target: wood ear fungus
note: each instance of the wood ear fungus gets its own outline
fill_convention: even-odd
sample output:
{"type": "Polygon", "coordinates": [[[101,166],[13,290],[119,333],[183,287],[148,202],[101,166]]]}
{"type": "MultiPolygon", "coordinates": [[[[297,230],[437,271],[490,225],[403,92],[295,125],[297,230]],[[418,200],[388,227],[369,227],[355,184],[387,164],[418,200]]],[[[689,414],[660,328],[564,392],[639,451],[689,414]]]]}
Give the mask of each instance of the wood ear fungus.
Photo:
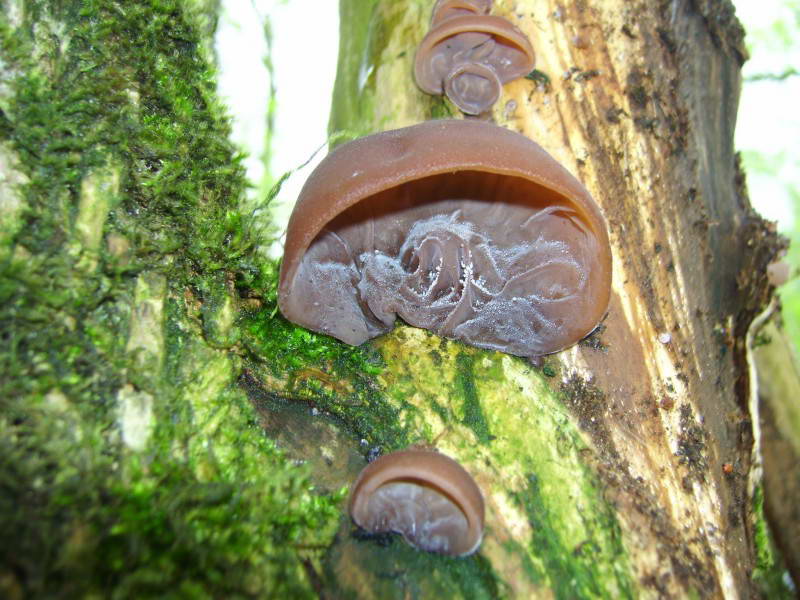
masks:
{"type": "Polygon", "coordinates": [[[605,222],[589,193],[574,177],[539,146],[520,134],[481,121],[443,120],[371,135],[340,146],[323,160],[304,185],[288,225],[278,293],[279,309],[288,320],[355,345],[391,330],[397,315],[408,323],[477,346],[532,358],[570,346],[593,330],[608,309],[611,277],[611,254],[605,222]]]}
{"type": "Polygon", "coordinates": [[[487,110],[491,107],[503,84],[529,73],[535,64],[533,50],[527,37],[509,21],[505,18],[487,15],[491,2],[482,2],[475,0],[451,0],[437,3],[433,15],[431,29],[419,45],[415,60],[415,76],[418,86],[427,93],[437,95],[445,93],[466,115],[477,115],[476,106],[487,110]],[[461,94],[450,95],[450,90],[466,87],[462,84],[454,83],[453,78],[464,78],[466,72],[471,102],[464,102],[461,94]],[[476,99],[476,93],[480,90],[485,90],[485,95],[476,99]]]}
{"type": "Polygon", "coordinates": [[[480,490],[474,480],[456,461],[435,451],[416,449],[409,449],[382,456],[363,469],[353,487],[349,503],[350,515],[358,526],[372,533],[391,532],[401,533],[408,543],[419,549],[448,555],[463,556],[475,553],[482,540],[484,525],[484,501],[480,490]]]}

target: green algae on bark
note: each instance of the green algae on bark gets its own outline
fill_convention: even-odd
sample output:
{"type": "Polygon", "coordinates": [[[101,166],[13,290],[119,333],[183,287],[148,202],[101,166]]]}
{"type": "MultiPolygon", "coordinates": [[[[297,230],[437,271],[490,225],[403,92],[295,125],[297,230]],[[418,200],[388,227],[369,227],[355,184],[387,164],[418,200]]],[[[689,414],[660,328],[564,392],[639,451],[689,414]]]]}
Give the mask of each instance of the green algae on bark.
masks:
{"type": "MultiPolygon", "coordinates": [[[[354,473],[352,451],[388,451],[414,444],[432,445],[463,463],[482,488],[487,501],[487,529],[480,553],[467,559],[454,559],[415,551],[393,536],[364,536],[344,516],[336,541],[321,560],[320,579],[328,591],[361,598],[426,597],[445,594],[453,598],[525,597],[551,593],[558,597],[633,597],[630,568],[614,512],[604,496],[601,482],[585,463],[587,448],[561,397],[547,385],[547,378],[516,358],[466,347],[415,328],[402,326],[351,353],[378,351],[384,363],[368,395],[359,395],[356,371],[318,370],[316,386],[285,388],[269,401],[274,410],[288,410],[275,402],[313,404],[284,422],[290,430],[308,432],[313,425],[326,449],[336,446],[324,461],[313,458],[307,443],[286,440],[294,452],[311,457],[316,479],[342,481],[329,471],[334,464],[354,473]],[[336,415],[340,435],[324,433],[329,414],[336,415]],[[366,445],[357,443],[366,422],[373,436],[366,445]],[[334,388],[352,384],[350,392],[334,388]]],[[[294,372],[310,368],[301,358],[294,372]]],[[[308,350],[330,338],[320,338],[308,350]]]]}
{"type": "Polygon", "coordinates": [[[376,342],[388,365],[381,377],[390,398],[403,398],[408,407],[401,412],[407,427],[446,453],[458,458],[482,486],[487,502],[487,529],[481,553],[489,562],[498,579],[513,589],[515,596],[549,587],[558,597],[629,596],[632,590],[628,561],[613,510],[604,497],[601,483],[585,462],[584,453],[589,451],[561,396],[550,389],[546,377],[518,358],[466,347],[456,342],[441,340],[421,330],[403,327],[376,342]],[[433,341],[437,352],[430,352],[433,341]]]}

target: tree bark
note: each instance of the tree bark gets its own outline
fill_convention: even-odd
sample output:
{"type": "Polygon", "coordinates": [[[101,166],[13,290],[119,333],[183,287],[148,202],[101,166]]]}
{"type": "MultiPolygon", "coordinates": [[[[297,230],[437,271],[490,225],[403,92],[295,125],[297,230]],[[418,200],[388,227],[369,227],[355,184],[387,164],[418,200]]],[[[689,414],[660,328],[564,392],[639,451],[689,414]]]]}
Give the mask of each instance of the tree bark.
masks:
{"type": "MultiPolygon", "coordinates": [[[[537,57],[537,73],[507,85],[492,115],[497,124],[521,132],[543,146],[587,185],[607,217],[615,259],[612,304],[601,329],[579,345],[548,358],[543,369],[533,369],[516,358],[466,348],[404,326],[373,343],[388,365],[378,379],[412,441],[432,443],[467,466],[482,486],[488,502],[487,534],[480,554],[469,567],[420,557],[401,549],[386,550],[354,540],[344,530],[327,561],[338,585],[360,597],[432,595],[441,588],[470,597],[482,583],[484,593],[516,596],[747,596],[758,593],[764,574],[756,552],[766,551],[755,532],[763,525],[760,505],[753,502],[760,489],[759,426],[749,347],[749,327],[771,296],[764,269],[781,245],[773,230],[751,210],[732,141],[745,51],[742,31],[728,2],[495,2],[492,13],[508,18],[531,38],[537,57]]],[[[341,0],[341,52],[330,132],[358,135],[458,113],[447,102],[421,93],[412,80],[414,49],[426,31],[432,3],[341,0]]]]}
{"type": "MultiPolygon", "coordinates": [[[[729,3],[498,0],[492,10],[527,32],[538,55],[537,73],[506,86],[494,121],[535,139],[585,183],[607,216],[614,255],[613,298],[601,330],[536,368],[515,357],[478,350],[406,326],[356,349],[290,325],[275,312],[276,267],[257,252],[266,241],[240,210],[245,181],[214,91],[210,40],[215,2],[75,0],[56,3],[4,0],[0,20],[3,58],[0,86],[0,323],[0,594],[4,597],[293,597],[426,598],[702,596],[735,598],[766,593],[775,573],[760,503],[759,419],[752,370],[753,322],[770,301],[765,269],[781,242],[750,208],[732,142],[744,46],[729,3]],[[460,461],[475,476],[487,500],[487,531],[480,553],[462,560],[416,552],[393,536],[367,537],[354,528],[343,508],[344,493],[368,457],[416,443],[431,444],[460,461]]],[[[341,0],[341,54],[330,130],[336,140],[457,113],[445,101],[422,94],[412,82],[413,50],[426,32],[432,1],[341,0]]]]}

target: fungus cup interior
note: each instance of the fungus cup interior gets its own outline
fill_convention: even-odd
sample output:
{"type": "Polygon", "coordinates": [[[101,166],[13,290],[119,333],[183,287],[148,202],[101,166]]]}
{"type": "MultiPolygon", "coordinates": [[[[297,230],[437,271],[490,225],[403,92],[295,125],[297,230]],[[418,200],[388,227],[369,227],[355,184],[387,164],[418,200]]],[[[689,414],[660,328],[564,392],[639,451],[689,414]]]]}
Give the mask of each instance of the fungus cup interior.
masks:
{"type": "Polygon", "coordinates": [[[480,115],[487,112],[499,98],[502,85],[494,70],[478,63],[465,63],[451,70],[445,83],[445,93],[463,113],[470,115],[480,115]]]}
{"type": "Polygon", "coordinates": [[[315,169],[302,190],[288,226],[278,294],[280,311],[291,321],[355,345],[391,330],[397,315],[412,325],[476,346],[528,357],[551,353],[577,342],[597,325],[608,307],[612,261],[605,224],[595,203],[583,186],[539,146],[521,135],[484,122],[435,121],[365,137],[337,148],[315,169]]]}
{"type": "Polygon", "coordinates": [[[460,556],[471,554],[480,546],[484,524],[484,504],[482,494],[472,478],[456,461],[444,455],[428,450],[408,449],[383,456],[375,460],[362,471],[353,487],[348,509],[354,521],[365,530],[376,533],[393,531],[402,534],[408,543],[422,550],[460,556]]]}

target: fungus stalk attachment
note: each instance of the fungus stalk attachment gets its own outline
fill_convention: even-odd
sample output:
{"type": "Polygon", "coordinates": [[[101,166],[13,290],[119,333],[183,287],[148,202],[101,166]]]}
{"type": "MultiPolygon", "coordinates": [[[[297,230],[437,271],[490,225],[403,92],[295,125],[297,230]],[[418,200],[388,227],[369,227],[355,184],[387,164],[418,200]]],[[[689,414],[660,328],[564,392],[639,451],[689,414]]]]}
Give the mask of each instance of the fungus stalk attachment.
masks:
{"type": "Polygon", "coordinates": [[[430,30],[420,44],[415,58],[415,76],[418,86],[427,93],[435,95],[445,94],[464,114],[472,116],[486,115],[498,99],[503,85],[530,72],[535,63],[533,50],[527,37],[506,18],[488,15],[492,0],[439,0],[434,7],[430,30]]]}

